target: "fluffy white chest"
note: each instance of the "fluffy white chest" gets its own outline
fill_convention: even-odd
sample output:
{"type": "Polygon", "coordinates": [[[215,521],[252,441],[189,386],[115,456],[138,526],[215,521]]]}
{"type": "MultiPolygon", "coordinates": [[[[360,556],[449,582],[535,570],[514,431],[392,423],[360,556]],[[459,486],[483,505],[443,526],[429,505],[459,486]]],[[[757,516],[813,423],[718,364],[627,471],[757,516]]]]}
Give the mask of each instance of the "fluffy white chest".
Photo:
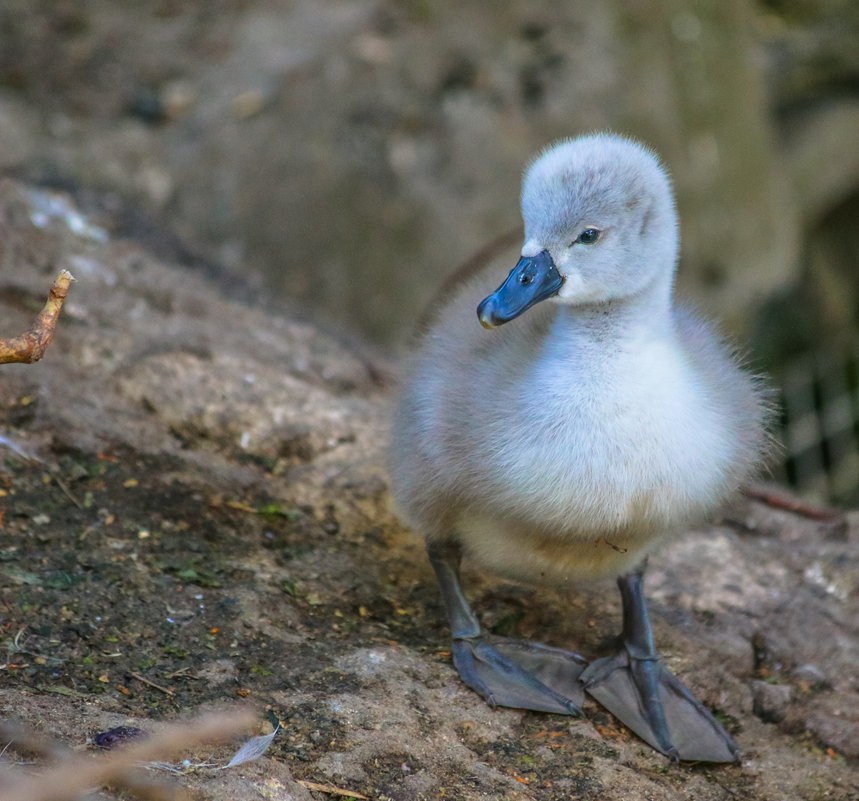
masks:
{"type": "Polygon", "coordinates": [[[508,517],[519,517],[562,538],[588,539],[610,533],[622,533],[648,539],[711,506],[724,491],[725,474],[731,461],[730,440],[716,402],[706,393],[677,343],[669,338],[640,342],[602,354],[593,342],[565,356],[538,361],[509,394],[502,393],[488,413],[497,416],[493,424],[492,458],[483,463],[494,507],[508,517]]]}

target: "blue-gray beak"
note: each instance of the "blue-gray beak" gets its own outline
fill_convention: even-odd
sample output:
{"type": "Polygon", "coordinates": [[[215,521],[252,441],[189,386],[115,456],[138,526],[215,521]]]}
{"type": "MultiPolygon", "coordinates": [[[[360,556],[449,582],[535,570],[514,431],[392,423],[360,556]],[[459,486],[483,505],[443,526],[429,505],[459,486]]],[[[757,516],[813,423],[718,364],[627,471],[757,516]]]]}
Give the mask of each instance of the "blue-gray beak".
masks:
{"type": "Polygon", "coordinates": [[[515,318],[535,304],[557,294],[564,281],[547,250],[543,250],[535,256],[521,258],[502,285],[478,305],[477,313],[481,324],[486,328],[494,328],[515,318]]]}

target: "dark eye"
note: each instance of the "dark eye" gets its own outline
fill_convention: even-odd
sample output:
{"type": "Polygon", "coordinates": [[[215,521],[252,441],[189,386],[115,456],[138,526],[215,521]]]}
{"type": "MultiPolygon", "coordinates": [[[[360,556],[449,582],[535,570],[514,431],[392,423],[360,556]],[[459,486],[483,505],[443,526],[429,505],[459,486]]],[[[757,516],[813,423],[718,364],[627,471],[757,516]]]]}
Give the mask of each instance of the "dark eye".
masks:
{"type": "Polygon", "coordinates": [[[596,243],[601,235],[601,231],[598,229],[590,227],[583,230],[573,243],[574,244],[584,244],[588,245],[596,243]]]}

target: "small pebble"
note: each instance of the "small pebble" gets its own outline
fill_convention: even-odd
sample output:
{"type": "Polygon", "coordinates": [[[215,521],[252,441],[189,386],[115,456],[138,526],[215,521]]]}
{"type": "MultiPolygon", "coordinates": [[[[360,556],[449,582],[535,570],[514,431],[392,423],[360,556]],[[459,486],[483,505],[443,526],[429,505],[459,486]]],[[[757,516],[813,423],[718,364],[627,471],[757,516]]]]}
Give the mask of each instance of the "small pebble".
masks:
{"type": "Polygon", "coordinates": [[[148,734],[141,729],[131,726],[118,726],[104,732],[100,732],[93,736],[93,744],[97,747],[105,750],[109,750],[132,740],[145,738],[148,734]]]}
{"type": "Polygon", "coordinates": [[[752,684],[753,702],[753,713],[765,723],[777,723],[782,721],[786,716],[788,708],[791,702],[792,686],[783,684],[773,684],[760,680],[754,680],[752,684]]]}

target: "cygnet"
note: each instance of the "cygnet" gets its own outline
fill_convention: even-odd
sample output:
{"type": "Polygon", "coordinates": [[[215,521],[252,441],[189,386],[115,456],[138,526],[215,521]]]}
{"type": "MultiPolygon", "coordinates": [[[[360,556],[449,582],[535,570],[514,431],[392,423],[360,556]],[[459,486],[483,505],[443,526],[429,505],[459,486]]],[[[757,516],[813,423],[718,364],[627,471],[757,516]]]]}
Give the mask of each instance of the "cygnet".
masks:
{"type": "Polygon", "coordinates": [[[585,690],[657,750],[676,760],[733,761],[737,747],[713,716],[661,662],[655,647],[642,584],[648,553],[714,512],[754,471],[766,450],[767,393],[706,323],[673,301],[673,283],[678,253],[678,222],[669,180],[654,154],[638,143],[611,133],[557,142],[542,153],[525,172],[521,200],[525,239],[519,260],[502,284],[485,269],[461,285],[420,336],[395,413],[391,465],[394,495],[404,520],[424,535],[452,631],[454,664],[465,683],[494,705],[580,715],[585,690]],[[589,664],[575,653],[539,644],[491,636],[483,631],[462,590],[458,570],[463,553],[500,575],[534,584],[564,585],[616,576],[624,609],[619,651],[589,664]]]}

